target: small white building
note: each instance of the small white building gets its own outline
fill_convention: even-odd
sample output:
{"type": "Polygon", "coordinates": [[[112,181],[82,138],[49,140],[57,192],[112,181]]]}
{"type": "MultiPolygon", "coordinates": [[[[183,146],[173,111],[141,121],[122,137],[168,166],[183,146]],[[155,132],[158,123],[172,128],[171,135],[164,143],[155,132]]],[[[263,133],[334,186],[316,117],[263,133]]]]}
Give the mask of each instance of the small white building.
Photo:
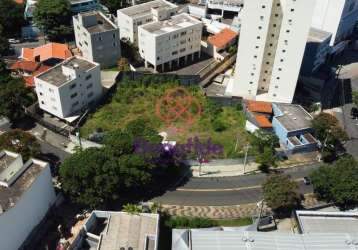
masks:
{"type": "Polygon", "coordinates": [[[178,6],[167,1],[163,0],[155,0],[152,1],[136,5],[126,8],[117,10],[117,14],[118,26],[120,30],[120,38],[125,39],[137,45],[138,43],[138,26],[149,23],[155,21],[160,21],[168,19],[172,16],[176,14],[178,10],[178,6]]]}
{"type": "Polygon", "coordinates": [[[99,63],[102,68],[108,68],[116,65],[117,61],[121,56],[120,36],[118,27],[102,13],[98,11],[93,11],[91,12],[81,13],[77,15],[73,16],[73,23],[76,42],[76,46],[82,51],[82,55],[85,59],[99,63]]]}
{"type": "Polygon", "coordinates": [[[244,0],[201,0],[200,3],[201,4],[205,4],[210,9],[217,10],[221,10],[223,14],[225,12],[223,11],[236,12],[240,12],[244,4],[244,0]]]}
{"type": "Polygon", "coordinates": [[[64,119],[70,122],[74,120],[78,115],[101,98],[103,91],[100,74],[100,67],[98,63],[92,62],[80,57],[76,56],[68,59],[40,74],[35,77],[35,86],[40,108],[45,111],[59,118],[64,119]]]}
{"type": "Polygon", "coordinates": [[[145,61],[146,66],[147,68],[149,63],[157,70],[165,71],[167,65],[170,71],[174,63],[177,67],[183,64],[186,64],[188,60],[193,60],[201,55],[201,40],[203,24],[198,20],[185,13],[171,17],[171,19],[164,21],[153,22],[139,27],[138,31],[139,37],[139,51],[141,56],[145,61]]]}
{"type": "Polygon", "coordinates": [[[104,211],[95,210],[91,214],[78,235],[70,247],[70,249],[75,250],[89,249],[106,250],[158,250],[159,230],[159,214],[145,213],[132,214],[124,212],[104,211]]]}
{"type": "Polygon", "coordinates": [[[36,226],[43,220],[49,209],[55,203],[56,197],[55,192],[53,187],[49,164],[39,160],[31,159],[24,163],[21,155],[4,150],[0,152],[0,249],[9,250],[18,250],[36,226]]]}

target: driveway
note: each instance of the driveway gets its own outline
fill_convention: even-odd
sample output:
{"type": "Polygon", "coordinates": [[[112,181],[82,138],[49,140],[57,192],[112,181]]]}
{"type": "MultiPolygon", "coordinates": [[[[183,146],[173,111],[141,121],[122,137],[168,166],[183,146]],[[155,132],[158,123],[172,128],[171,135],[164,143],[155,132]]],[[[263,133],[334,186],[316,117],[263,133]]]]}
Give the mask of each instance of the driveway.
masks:
{"type": "MultiPolygon", "coordinates": [[[[191,178],[188,182],[172,191],[168,191],[163,195],[154,199],[153,200],[162,204],[171,205],[196,206],[215,206],[238,205],[259,202],[262,198],[262,193],[261,186],[268,176],[265,174],[257,174],[255,175],[240,176],[234,177],[210,178],[191,178]]],[[[308,175],[320,166],[318,163],[314,165],[310,165],[292,168],[284,170],[284,173],[291,176],[291,178],[298,182],[300,189],[300,191],[304,194],[313,192],[311,184],[308,186],[304,184],[302,178],[308,175]]]]}

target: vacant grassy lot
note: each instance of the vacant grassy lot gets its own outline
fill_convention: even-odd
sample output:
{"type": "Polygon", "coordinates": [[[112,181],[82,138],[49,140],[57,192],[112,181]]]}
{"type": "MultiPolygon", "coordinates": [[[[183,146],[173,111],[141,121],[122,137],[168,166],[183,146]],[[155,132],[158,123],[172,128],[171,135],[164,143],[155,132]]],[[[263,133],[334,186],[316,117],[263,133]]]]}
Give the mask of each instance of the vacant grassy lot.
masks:
{"type": "MultiPolygon", "coordinates": [[[[143,118],[159,132],[166,132],[168,136],[167,140],[173,140],[185,143],[188,138],[192,138],[196,136],[203,140],[211,138],[214,143],[224,146],[224,157],[234,157],[238,155],[247,141],[247,134],[244,128],[245,119],[240,107],[222,107],[207,99],[199,88],[195,86],[185,87],[185,89],[199,105],[201,112],[193,122],[188,124],[186,117],[180,119],[172,120],[171,123],[167,123],[157,115],[156,110],[157,105],[166,93],[171,90],[179,87],[178,82],[173,78],[146,77],[136,81],[126,80],[122,81],[112,98],[108,103],[98,108],[96,112],[90,115],[83,127],[81,131],[84,136],[87,136],[98,128],[104,131],[110,131],[122,128],[129,122],[139,118],[143,118]],[[236,151],[235,149],[236,141],[238,142],[236,151]]],[[[163,109],[160,113],[165,116],[177,111],[163,109]]],[[[194,105],[190,110],[194,113],[198,112],[199,108],[194,105]]]]}

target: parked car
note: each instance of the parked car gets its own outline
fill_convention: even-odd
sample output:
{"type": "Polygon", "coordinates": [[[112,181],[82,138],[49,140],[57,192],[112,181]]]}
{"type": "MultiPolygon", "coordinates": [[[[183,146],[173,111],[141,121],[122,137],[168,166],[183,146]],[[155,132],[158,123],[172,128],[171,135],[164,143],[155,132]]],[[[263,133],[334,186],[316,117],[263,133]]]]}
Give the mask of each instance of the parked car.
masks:
{"type": "Polygon", "coordinates": [[[358,119],[358,108],[357,107],[353,107],[351,110],[351,115],[353,119],[358,119]]]}
{"type": "Polygon", "coordinates": [[[303,181],[305,185],[310,185],[311,183],[311,179],[310,181],[309,176],[308,178],[307,176],[303,178],[303,181]]]}

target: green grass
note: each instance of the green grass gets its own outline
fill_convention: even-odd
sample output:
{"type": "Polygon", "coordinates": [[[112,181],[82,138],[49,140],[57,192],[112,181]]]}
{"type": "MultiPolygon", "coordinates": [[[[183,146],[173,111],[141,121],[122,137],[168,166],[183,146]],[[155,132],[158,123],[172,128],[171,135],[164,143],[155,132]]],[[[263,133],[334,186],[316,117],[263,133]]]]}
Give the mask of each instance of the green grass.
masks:
{"type": "Polygon", "coordinates": [[[217,222],[218,226],[229,227],[235,227],[251,225],[252,223],[252,219],[250,218],[238,218],[236,219],[226,219],[214,220],[217,222]]]}
{"type": "Polygon", "coordinates": [[[156,113],[156,106],[158,102],[165,94],[167,90],[179,87],[178,83],[173,79],[164,79],[156,77],[151,77],[133,81],[125,80],[121,83],[113,97],[108,103],[97,109],[95,113],[91,114],[84,125],[81,129],[82,134],[86,136],[99,128],[105,131],[111,131],[124,128],[131,121],[140,118],[144,118],[152,126],[160,132],[165,131],[168,135],[168,139],[184,143],[190,138],[197,137],[202,140],[212,139],[213,143],[222,145],[224,149],[224,158],[233,157],[240,156],[243,146],[247,143],[248,135],[244,128],[245,118],[243,112],[234,107],[219,107],[211,103],[203,94],[199,87],[193,86],[184,88],[197,100],[201,107],[201,113],[197,120],[192,124],[187,124],[184,119],[179,119],[170,124],[165,123],[156,113]],[[224,129],[220,131],[215,127],[215,123],[220,125],[224,129]],[[235,148],[237,138],[239,138],[236,151],[235,148]],[[178,131],[172,128],[173,126],[181,129],[178,131]]]}

